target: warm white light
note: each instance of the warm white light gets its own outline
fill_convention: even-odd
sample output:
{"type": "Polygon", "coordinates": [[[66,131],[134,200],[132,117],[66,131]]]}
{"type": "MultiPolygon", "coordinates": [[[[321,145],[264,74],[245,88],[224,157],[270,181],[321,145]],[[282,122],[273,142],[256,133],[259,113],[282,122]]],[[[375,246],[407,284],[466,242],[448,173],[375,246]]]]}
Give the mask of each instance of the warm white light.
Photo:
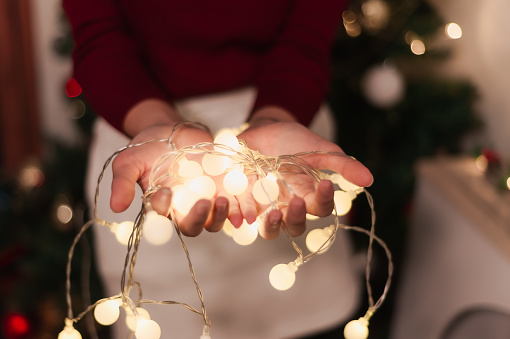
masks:
{"type": "Polygon", "coordinates": [[[234,227],[231,222],[227,219],[225,221],[222,229],[225,234],[230,237],[232,237],[232,234],[234,227]]]}
{"type": "Polygon", "coordinates": [[[172,236],[173,232],[173,224],[167,217],[160,215],[155,211],[149,211],[145,217],[145,221],[143,227],[143,235],[146,240],[150,243],[154,245],[160,245],[165,243],[169,241],[172,236]]]}
{"type": "Polygon", "coordinates": [[[306,219],[311,221],[320,219],[320,217],[307,213],[306,215],[306,219]]]}
{"type": "Polygon", "coordinates": [[[448,23],[445,28],[445,32],[448,37],[452,39],[458,39],[462,37],[462,30],[460,26],[458,24],[454,23],[448,23]]]}
{"type": "Polygon", "coordinates": [[[337,173],[335,173],[331,175],[330,179],[331,181],[339,186],[339,188],[345,191],[350,191],[357,192],[361,190],[362,190],[361,187],[354,184],[348,181],[341,175],[337,173]]]}
{"type": "Polygon", "coordinates": [[[295,272],[297,271],[297,267],[294,262],[287,264],[279,264],[273,267],[270,272],[269,277],[270,282],[273,287],[278,290],[283,291],[288,289],[292,287],[295,281],[295,272]]]}
{"type": "Polygon", "coordinates": [[[336,213],[336,215],[341,216],[347,214],[350,210],[352,206],[352,201],[355,195],[352,193],[346,192],[339,190],[338,190],[334,192],[334,198],[336,213]]]}
{"type": "Polygon", "coordinates": [[[506,183],[508,189],[510,190],[510,177],[508,177],[506,183]]]}
{"type": "Polygon", "coordinates": [[[172,188],[173,193],[172,200],[172,205],[174,209],[178,212],[183,215],[187,215],[192,207],[201,197],[195,192],[183,185],[177,185],[172,188]]]}
{"type": "Polygon", "coordinates": [[[63,205],[58,206],[57,211],[57,218],[61,223],[66,224],[71,221],[71,220],[73,216],[73,212],[70,206],[66,204],[61,204],[63,205]]]}
{"type": "Polygon", "coordinates": [[[114,228],[113,230],[115,234],[116,238],[121,244],[126,245],[128,244],[129,240],[133,230],[134,224],[132,221],[125,221],[119,224],[114,224],[114,228]]]}
{"type": "Polygon", "coordinates": [[[256,181],[253,187],[252,192],[254,199],[261,204],[268,204],[272,201],[276,200],[279,194],[279,188],[277,182],[267,178],[263,178],[256,181]]]}
{"type": "Polygon", "coordinates": [[[224,178],[223,184],[225,191],[232,195],[239,195],[245,192],[248,186],[248,179],[246,175],[242,171],[236,170],[232,170],[227,173],[224,178]]]}
{"type": "Polygon", "coordinates": [[[475,164],[479,171],[483,173],[487,171],[488,165],[488,158],[483,155],[481,155],[476,159],[475,164]]]}
{"type": "Polygon", "coordinates": [[[201,165],[198,162],[194,161],[183,161],[179,162],[179,169],[178,173],[180,177],[187,178],[194,178],[203,175],[203,169],[201,165]]]}
{"type": "Polygon", "coordinates": [[[230,167],[232,163],[231,159],[227,156],[212,154],[208,153],[203,156],[202,161],[202,166],[205,172],[211,176],[215,176],[219,175],[223,173],[230,167]]]}
{"type": "Polygon", "coordinates": [[[333,234],[335,228],[332,224],[331,226],[324,228],[320,228],[314,229],[309,232],[306,237],[306,245],[309,251],[313,253],[318,251],[322,245],[322,248],[319,254],[326,252],[332,244],[332,238],[329,237],[333,234]]]}
{"type": "Polygon", "coordinates": [[[139,320],[141,319],[150,320],[150,315],[148,311],[141,307],[136,307],[136,311],[138,314],[138,316],[134,316],[136,315],[128,308],[126,311],[127,315],[126,316],[126,324],[129,329],[134,332],[136,329],[139,320]]]}
{"type": "Polygon", "coordinates": [[[156,322],[152,320],[140,319],[138,322],[135,332],[136,339],[159,339],[161,335],[161,331],[160,327],[156,322]]]}
{"type": "Polygon", "coordinates": [[[244,220],[242,225],[238,228],[232,228],[232,235],[233,239],[237,244],[245,246],[250,244],[254,242],[257,238],[258,234],[258,228],[260,224],[258,220],[253,223],[249,224],[244,220]]]}
{"type": "Polygon", "coordinates": [[[425,44],[420,40],[416,39],[412,41],[410,46],[411,48],[412,53],[416,55],[422,55],[424,54],[426,49],[425,46],[425,44]]]}
{"type": "Polygon", "coordinates": [[[210,176],[201,175],[187,181],[186,184],[187,187],[198,194],[200,198],[211,199],[215,195],[216,191],[216,185],[214,181],[210,176]]]}
{"type": "Polygon", "coordinates": [[[58,339],[82,339],[82,337],[80,333],[75,329],[74,330],[73,326],[65,326],[64,330],[61,331],[58,336],[58,339]]]}
{"type": "MultiPolygon", "coordinates": [[[[225,130],[218,133],[214,139],[214,144],[219,144],[227,146],[231,148],[235,151],[240,152],[242,148],[242,147],[239,143],[239,141],[235,135],[230,131],[229,130],[225,130]]],[[[215,150],[226,154],[234,154],[234,152],[226,150],[223,148],[218,146],[214,146],[215,150]]]]}
{"type": "Polygon", "coordinates": [[[360,318],[357,320],[353,320],[348,323],[347,324],[344,329],[344,335],[345,339],[364,339],[368,338],[369,333],[368,326],[368,321],[364,318],[360,318]]]}
{"type": "Polygon", "coordinates": [[[118,299],[114,299],[112,300],[108,300],[99,304],[95,306],[94,312],[94,316],[97,322],[103,325],[107,326],[112,324],[116,322],[120,314],[119,307],[122,302],[118,299]]]}

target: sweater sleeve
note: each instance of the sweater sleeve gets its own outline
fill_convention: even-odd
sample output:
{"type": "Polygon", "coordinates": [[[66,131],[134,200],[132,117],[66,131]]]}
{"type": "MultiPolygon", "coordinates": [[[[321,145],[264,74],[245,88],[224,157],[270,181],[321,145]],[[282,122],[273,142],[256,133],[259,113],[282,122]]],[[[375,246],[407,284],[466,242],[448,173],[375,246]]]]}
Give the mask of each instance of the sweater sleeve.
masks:
{"type": "Polygon", "coordinates": [[[255,83],[258,93],[252,112],[265,106],[278,106],[287,110],[297,118],[299,122],[305,125],[309,124],[327,94],[329,88],[330,70],[330,50],[336,31],[341,20],[342,11],[346,6],[348,0],[297,0],[288,17],[285,26],[273,47],[265,56],[261,64],[255,83]]]}
{"type": "Polygon", "coordinates": [[[147,98],[168,99],[144,67],[138,47],[130,36],[122,17],[121,13],[114,0],[63,0],[63,7],[69,19],[75,43],[75,48],[73,52],[74,70],[74,76],[82,87],[85,95],[97,114],[101,115],[116,128],[122,131],[122,124],[125,116],[129,109],[139,102],[147,98]]]}

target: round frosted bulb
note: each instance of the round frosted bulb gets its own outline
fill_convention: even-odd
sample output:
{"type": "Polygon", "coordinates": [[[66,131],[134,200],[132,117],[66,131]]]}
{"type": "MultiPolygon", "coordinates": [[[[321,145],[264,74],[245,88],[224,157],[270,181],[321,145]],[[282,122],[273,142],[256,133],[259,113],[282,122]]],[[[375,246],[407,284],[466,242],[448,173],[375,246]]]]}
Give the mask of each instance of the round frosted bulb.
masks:
{"type": "Polygon", "coordinates": [[[148,320],[150,320],[150,315],[148,311],[143,308],[137,306],[136,311],[138,314],[138,316],[134,316],[136,315],[129,309],[127,312],[126,319],[126,324],[129,329],[134,332],[136,329],[139,320],[143,319],[148,320]]]}
{"type": "Polygon", "coordinates": [[[119,307],[120,305],[120,300],[116,299],[114,300],[108,300],[95,306],[94,311],[94,316],[97,322],[102,325],[107,326],[112,324],[116,322],[119,317],[120,313],[119,307]]]}
{"type": "Polygon", "coordinates": [[[334,228],[330,226],[323,229],[321,228],[314,229],[309,232],[306,237],[306,246],[310,252],[317,252],[322,245],[321,251],[317,253],[323,253],[327,251],[332,243],[332,239],[330,239],[331,234],[332,235],[334,228]]]}
{"type": "Polygon", "coordinates": [[[306,219],[312,221],[320,219],[320,217],[307,213],[306,215],[306,219]]]}
{"type": "Polygon", "coordinates": [[[228,219],[226,219],[222,228],[223,231],[227,236],[232,237],[232,235],[233,231],[235,228],[232,224],[228,219]]]}
{"type": "MultiPolygon", "coordinates": [[[[231,132],[227,130],[224,130],[219,133],[214,139],[214,143],[223,145],[227,146],[235,151],[239,151],[241,150],[241,146],[239,143],[239,141],[235,135],[231,132]]],[[[215,150],[226,154],[233,154],[235,153],[222,147],[216,146],[215,145],[215,150]]]]}
{"type": "Polygon", "coordinates": [[[358,320],[353,320],[348,323],[347,324],[344,329],[344,335],[345,339],[364,339],[368,338],[369,333],[368,326],[368,322],[367,320],[363,318],[359,318],[358,320]]]}
{"type": "Polygon", "coordinates": [[[331,177],[331,181],[339,186],[342,190],[346,191],[350,191],[357,192],[361,187],[354,184],[345,179],[344,177],[337,173],[334,173],[331,177]]]}
{"type": "Polygon", "coordinates": [[[248,179],[246,175],[242,172],[238,170],[232,170],[225,175],[223,182],[223,184],[225,191],[232,195],[239,195],[245,192],[248,187],[248,179]]]}
{"type": "Polygon", "coordinates": [[[276,200],[279,194],[279,188],[277,182],[267,178],[263,178],[256,181],[253,187],[252,192],[254,199],[261,204],[268,204],[272,201],[276,200]],[[269,195],[269,200],[268,198],[269,195]]]}
{"type": "Polygon", "coordinates": [[[232,162],[229,157],[215,154],[208,154],[203,155],[202,162],[202,167],[206,173],[212,176],[216,176],[221,174],[225,172],[227,168],[231,166],[232,162]]]}
{"type": "Polygon", "coordinates": [[[352,195],[348,193],[343,191],[338,190],[334,192],[334,200],[336,211],[336,215],[341,216],[347,214],[350,210],[352,206],[352,199],[353,199],[352,195]]]}
{"type": "Polygon", "coordinates": [[[191,190],[183,185],[178,185],[173,188],[172,205],[174,209],[178,212],[183,215],[187,215],[193,206],[201,197],[195,192],[191,190]]]}
{"type": "Polygon", "coordinates": [[[61,331],[58,336],[58,339],[82,339],[82,337],[80,333],[75,329],[71,326],[65,326],[64,330],[61,331]]]}
{"type": "Polygon", "coordinates": [[[184,162],[180,162],[178,174],[182,177],[185,178],[194,178],[203,175],[203,169],[201,165],[198,162],[194,161],[182,161],[184,162]]]}
{"type": "Polygon", "coordinates": [[[213,179],[208,176],[202,175],[189,180],[186,184],[187,187],[198,194],[200,198],[211,199],[215,195],[216,191],[216,185],[213,179]]]}
{"type": "Polygon", "coordinates": [[[249,225],[245,220],[242,225],[238,228],[232,228],[232,237],[235,242],[240,245],[244,246],[249,245],[257,239],[258,235],[258,229],[259,223],[255,222],[249,225]]]}
{"type": "Polygon", "coordinates": [[[293,262],[288,264],[279,264],[273,267],[270,272],[269,277],[270,282],[273,287],[278,290],[282,291],[287,290],[292,287],[295,281],[295,274],[297,267],[293,262]]]}
{"type": "Polygon", "coordinates": [[[138,322],[135,332],[136,339],[159,339],[161,335],[161,331],[160,327],[156,322],[152,320],[140,319],[138,322]]]}
{"type": "Polygon", "coordinates": [[[116,238],[118,242],[124,245],[127,245],[131,236],[133,230],[134,224],[132,221],[125,221],[117,225],[117,227],[115,233],[116,238]]]}
{"type": "Polygon", "coordinates": [[[167,217],[160,215],[155,211],[149,211],[146,215],[144,224],[143,229],[143,235],[146,240],[150,243],[154,245],[160,245],[165,243],[169,241],[173,234],[173,226],[171,221],[167,217]]]}

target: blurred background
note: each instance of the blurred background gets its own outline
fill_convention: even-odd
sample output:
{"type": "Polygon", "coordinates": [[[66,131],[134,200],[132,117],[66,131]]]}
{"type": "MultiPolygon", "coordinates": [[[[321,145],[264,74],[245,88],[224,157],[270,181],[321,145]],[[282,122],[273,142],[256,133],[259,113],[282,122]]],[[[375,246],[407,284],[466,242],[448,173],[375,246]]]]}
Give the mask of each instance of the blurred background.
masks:
{"type": "MultiPolygon", "coordinates": [[[[393,285],[387,301],[374,317],[370,326],[372,338],[509,338],[510,279],[510,97],[507,93],[510,82],[510,42],[506,36],[510,29],[507,15],[510,5],[507,0],[352,0],[349,9],[342,14],[336,43],[333,49],[332,81],[329,102],[336,118],[339,146],[362,162],[374,173],[375,183],[369,190],[374,198],[377,217],[376,233],[388,243],[393,253],[396,267],[393,285]]],[[[66,314],[65,295],[65,273],[68,250],[76,233],[86,220],[88,207],[84,202],[84,181],[88,144],[94,114],[73,78],[70,56],[73,43],[59,0],[0,0],[0,230],[0,337],[10,339],[35,338],[56,338],[66,314]]],[[[78,309],[102,296],[100,282],[96,277],[91,239],[78,244],[72,267],[91,279],[73,278],[73,295],[78,309]]],[[[387,278],[383,252],[376,252],[373,283],[379,294],[387,278]]],[[[370,213],[364,205],[355,205],[349,216],[350,224],[369,226],[370,213]]],[[[354,236],[356,250],[362,253],[366,248],[366,238],[354,236]]],[[[101,336],[107,337],[107,329],[99,328],[101,336]]],[[[358,316],[362,316],[366,307],[365,299],[358,316]]]]}

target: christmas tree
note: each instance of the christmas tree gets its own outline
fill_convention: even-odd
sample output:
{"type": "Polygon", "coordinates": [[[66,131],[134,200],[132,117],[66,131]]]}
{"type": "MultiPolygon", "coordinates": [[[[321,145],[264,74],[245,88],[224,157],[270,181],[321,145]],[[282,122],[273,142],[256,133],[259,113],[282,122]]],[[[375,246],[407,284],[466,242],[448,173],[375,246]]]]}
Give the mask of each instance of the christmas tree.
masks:
{"type": "MultiPolygon", "coordinates": [[[[454,154],[462,152],[461,142],[466,135],[481,126],[473,107],[477,96],[475,88],[468,82],[462,80],[446,79],[433,70],[449,57],[448,46],[436,44],[443,33],[450,39],[461,38],[461,29],[457,24],[443,22],[428,2],[416,0],[351,0],[350,9],[343,14],[344,29],[340,30],[333,52],[332,90],[329,99],[337,120],[338,142],[347,154],[354,156],[368,167],[374,175],[374,184],[368,189],[374,197],[377,220],[376,226],[377,232],[388,244],[393,253],[396,264],[396,275],[390,297],[371,323],[371,331],[375,338],[386,338],[391,320],[393,295],[398,286],[398,276],[412,205],[415,176],[414,167],[419,158],[441,154],[454,154]]],[[[366,206],[359,206],[357,211],[353,212],[351,224],[368,225],[366,206]]],[[[373,282],[382,286],[387,277],[382,263],[373,269],[381,276],[373,282]]],[[[359,240],[361,246],[366,239],[359,240]]]]}

